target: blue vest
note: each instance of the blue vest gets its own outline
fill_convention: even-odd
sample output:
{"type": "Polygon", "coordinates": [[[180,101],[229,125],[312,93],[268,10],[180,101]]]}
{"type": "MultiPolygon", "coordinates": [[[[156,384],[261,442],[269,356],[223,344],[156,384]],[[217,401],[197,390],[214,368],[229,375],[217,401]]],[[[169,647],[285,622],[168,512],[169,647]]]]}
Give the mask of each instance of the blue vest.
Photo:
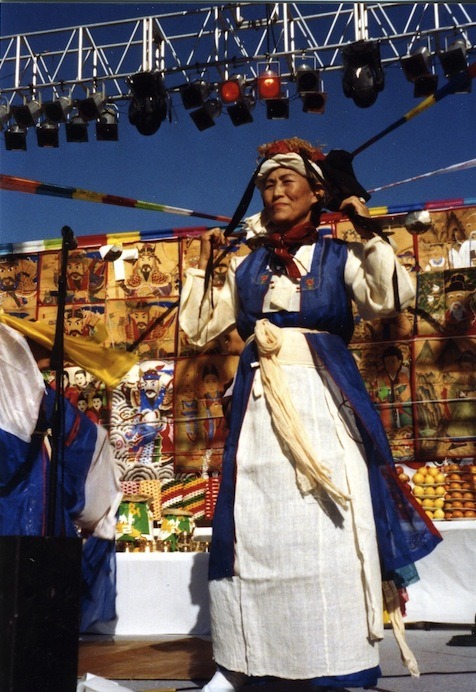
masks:
{"type": "MultiPolygon", "coordinates": [[[[301,327],[326,331],[341,336],[347,344],[350,340],[353,332],[353,320],[350,300],[345,290],[344,272],[347,255],[347,247],[344,242],[321,236],[316,244],[309,274],[300,278],[300,311],[291,313],[284,311],[266,313],[266,317],[273,323],[281,327],[301,327]]],[[[236,278],[240,308],[237,318],[237,328],[244,341],[253,333],[256,321],[263,317],[263,302],[274,274],[269,267],[270,251],[262,246],[246,258],[237,269],[236,278]]]]}

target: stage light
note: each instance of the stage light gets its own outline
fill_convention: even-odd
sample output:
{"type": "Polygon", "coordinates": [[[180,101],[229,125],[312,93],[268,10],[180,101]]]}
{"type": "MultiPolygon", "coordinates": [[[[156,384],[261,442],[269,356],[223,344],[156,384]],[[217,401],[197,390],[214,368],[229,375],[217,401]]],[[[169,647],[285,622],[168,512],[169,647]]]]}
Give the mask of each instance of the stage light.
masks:
{"type": "Polygon", "coordinates": [[[254,108],[255,102],[253,97],[250,94],[249,96],[245,96],[238,102],[228,107],[227,111],[234,126],[239,126],[253,122],[253,118],[250,111],[254,108]]]}
{"type": "Polygon", "coordinates": [[[302,112],[320,114],[324,113],[327,99],[327,93],[323,92],[316,92],[314,93],[310,92],[302,95],[301,99],[303,104],[302,112]]]}
{"type": "Polygon", "coordinates": [[[15,150],[21,150],[26,151],[27,148],[26,143],[27,128],[23,128],[18,125],[14,124],[8,128],[5,132],[5,144],[6,150],[10,151],[15,150]]]}
{"type": "Polygon", "coordinates": [[[55,123],[66,122],[68,116],[72,109],[73,105],[72,99],[70,97],[62,96],[57,99],[43,104],[43,112],[48,121],[55,123]]]}
{"type": "Polygon", "coordinates": [[[422,46],[412,51],[409,55],[400,58],[400,62],[404,73],[408,81],[414,83],[414,97],[425,97],[431,95],[436,91],[438,83],[438,76],[433,72],[430,52],[427,46],[422,46]]]}
{"type": "Polygon", "coordinates": [[[449,77],[455,74],[466,70],[468,66],[467,57],[467,49],[465,40],[462,38],[458,38],[443,52],[439,53],[439,57],[445,76],[449,77]]]}
{"type": "Polygon", "coordinates": [[[199,108],[204,104],[210,92],[210,85],[205,80],[200,80],[180,86],[180,93],[184,107],[188,110],[194,108],[199,108]]]}
{"type": "Polygon", "coordinates": [[[281,76],[272,70],[265,70],[257,79],[257,97],[263,100],[272,99],[280,99],[281,95],[281,76]]]}
{"type": "Polygon", "coordinates": [[[266,102],[267,119],[289,119],[289,98],[280,98],[278,99],[267,99],[266,102]]]}
{"type": "Polygon", "coordinates": [[[13,117],[20,128],[26,128],[35,126],[36,122],[40,117],[42,111],[40,101],[33,99],[20,106],[14,106],[11,108],[13,117]]]}
{"type": "Polygon", "coordinates": [[[221,102],[217,99],[210,99],[204,102],[202,107],[190,113],[190,115],[197,128],[201,131],[211,128],[215,125],[215,120],[221,113],[222,107],[221,102]]]}
{"type": "Polygon", "coordinates": [[[116,111],[110,108],[105,108],[96,122],[96,139],[99,141],[118,141],[118,116],[116,111]]]}
{"type": "Polygon", "coordinates": [[[408,81],[414,82],[422,76],[428,74],[431,70],[431,56],[429,50],[425,45],[414,50],[407,56],[400,58],[400,62],[404,73],[408,81]]]}
{"type": "Polygon", "coordinates": [[[321,85],[321,81],[319,77],[319,71],[314,69],[307,65],[300,65],[296,72],[296,87],[298,94],[302,94],[320,91],[321,85]]]}
{"type": "Polygon", "coordinates": [[[446,77],[451,81],[452,78],[457,76],[461,78],[461,84],[458,88],[456,93],[466,93],[471,91],[472,81],[469,73],[467,55],[467,47],[465,39],[461,37],[453,42],[444,52],[439,53],[439,59],[443,70],[446,77]]]}
{"type": "Polygon", "coordinates": [[[376,101],[378,94],[384,87],[384,75],[381,64],[379,46],[377,42],[360,40],[343,48],[343,65],[344,69],[343,82],[343,89],[345,96],[351,98],[358,107],[365,108],[370,107],[376,101]]]}
{"type": "Polygon", "coordinates": [[[104,94],[97,92],[93,92],[84,99],[76,101],[79,116],[87,121],[97,119],[101,114],[106,102],[104,94]]]}
{"type": "Polygon", "coordinates": [[[72,117],[65,125],[66,133],[66,138],[67,142],[83,143],[88,141],[88,124],[81,116],[77,115],[72,117]]]}
{"type": "Polygon", "coordinates": [[[157,70],[137,73],[129,77],[126,81],[130,87],[133,95],[128,112],[129,122],[136,127],[139,133],[143,135],[149,136],[157,132],[161,124],[167,118],[167,95],[161,74],[157,70]]]}
{"type": "Polygon", "coordinates": [[[218,85],[218,90],[221,101],[225,104],[229,104],[227,110],[233,125],[237,126],[253,122],[251,111],[255,104],[255,100],[251,93],[245,94],[246,81],[242,75],[236,75],[218,85]]]}
{"type": "Polygon", "coordinates": [[[224,104],[230,104],[238,102],[244,98],[244,94],[245,82],[244,77],[240,75],[236,75],[218,85],[218,89],[221,100],[224,104]]]}
{"type": "Polygon", "coordinates": [[[58,124],[54,123],[47,122],[36,126],[37,143],[39,147],[50,148],[58,148],[59,144],[59,131],[58,124]]]}
{"type": "Polygon", "coordinates": [[[303,112],[322,114],[324,112],[327,99],[327,94],[322,89],[322,82],[319,75],[319,71],[312,68],[306,65],[301,65],[296,72],[296,87],[303,104],[303,112]]]}

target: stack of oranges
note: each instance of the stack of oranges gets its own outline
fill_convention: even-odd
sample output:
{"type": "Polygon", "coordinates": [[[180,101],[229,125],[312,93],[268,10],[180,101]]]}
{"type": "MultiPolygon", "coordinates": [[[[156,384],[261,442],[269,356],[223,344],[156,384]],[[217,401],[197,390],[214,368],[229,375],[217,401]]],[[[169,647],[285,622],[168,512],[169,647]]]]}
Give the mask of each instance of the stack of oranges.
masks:
{"type": "Polygon", "coordinates": [[[445,518],[449,520],[472,520],[476,519],[476,465],[463,464],[465,465],[450,464],[446,466],[446,479],[445,514],[445,518]]]}
{"type": "Polygon", "coordinates": [[[433,520],[439,521],[446,519],[445,512],[446,480],[446,467],[441,467],[423,466],[416,471],[411,478],[413,485],[412,492],[416,499],[422,506],[426,514],[433,520]]]}

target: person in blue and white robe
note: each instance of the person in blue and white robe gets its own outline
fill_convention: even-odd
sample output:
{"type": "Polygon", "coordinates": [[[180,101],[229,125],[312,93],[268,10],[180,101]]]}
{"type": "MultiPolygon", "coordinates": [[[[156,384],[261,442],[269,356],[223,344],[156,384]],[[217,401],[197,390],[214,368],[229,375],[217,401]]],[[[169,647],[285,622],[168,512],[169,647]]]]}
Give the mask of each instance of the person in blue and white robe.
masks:
{"type": "MultiPolygon", "coordinates": [[[[380,675],[378,645],[383,636],[382,581],[398,590],[417,577],[413,562],[428,554],[441,538],[415,501],[399,485],[386,436],[348,347],[353,328],[352,299],[364,319],[388,318],[411,303],[415,295],[409,278],[387,241],[355,223],[364,243],[346,243],[318,233],[319,211],[329,203],[332,187],[328,185],[323,155],[295,138],[269,148],[255,180],[265,205],[263,211],[246,220],[247,237],[254,249],[247,257],[232,257],[224,287],[218,292],[205,284],[205,271],[213,250],[228,243],[221,230],[214,229],[202,235],[199,268],[189,268],[181,297],[180,324],[192,342],[200,347],[235,326],[246,344],[240,358],[233,391],[229,433],[224,452],[221,486],[214,517],[210,564],[210,595],[213,648],[219,671],[205,687],[205,692],[239,690],[249,676],[305,681],[318,689],[375,686],[380,675]]],[[[340,209],[351,209],[364,220],[370,216],[363,199],[351,193],[340,202],[340,209]]]]}

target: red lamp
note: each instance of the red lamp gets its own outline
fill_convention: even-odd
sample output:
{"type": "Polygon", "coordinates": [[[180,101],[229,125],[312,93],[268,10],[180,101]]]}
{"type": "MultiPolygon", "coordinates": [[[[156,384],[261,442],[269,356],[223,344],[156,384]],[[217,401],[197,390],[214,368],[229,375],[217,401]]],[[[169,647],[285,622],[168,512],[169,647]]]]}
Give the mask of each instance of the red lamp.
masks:
{"type": "Polygon", "coordinates": [[[267,70],[258,77],[257,82],[258,97],[261,99],[279,99],[281,96],[281,77],[272,70],[267,70]]]}

